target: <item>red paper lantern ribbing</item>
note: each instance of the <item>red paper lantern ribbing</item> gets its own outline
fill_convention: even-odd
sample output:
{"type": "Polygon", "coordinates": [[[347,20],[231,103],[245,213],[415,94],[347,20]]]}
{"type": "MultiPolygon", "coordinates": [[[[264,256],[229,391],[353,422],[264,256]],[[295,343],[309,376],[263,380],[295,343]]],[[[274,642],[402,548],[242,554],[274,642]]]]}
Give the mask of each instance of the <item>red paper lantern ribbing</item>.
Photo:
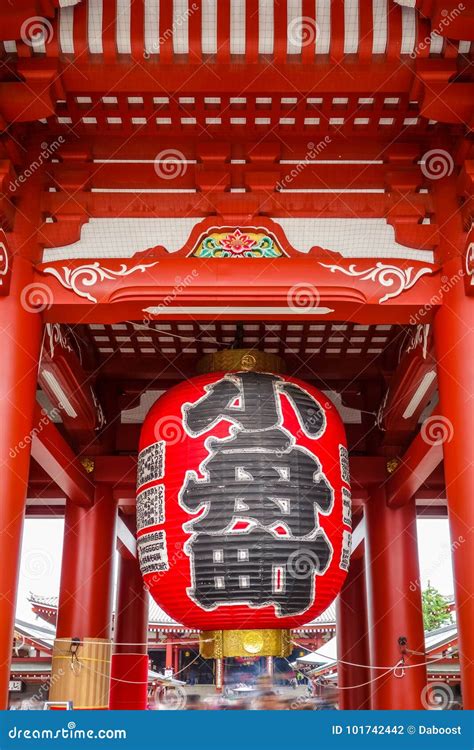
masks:
{"type": "Polygon", "coordinates": [[[175,386],[159,398],[149,413],[142,428],[138,469],[137,504],[138,551],[143,577],[154,599],[170,616],[187,627],[203,630],[280,629],[297,627],[319,615],[334,600],[346,575],[350,558],[351,521],[348,458],[343,424],[335,408],[320,391],[292,377],[247,371],[201,375],[175,386]]]}

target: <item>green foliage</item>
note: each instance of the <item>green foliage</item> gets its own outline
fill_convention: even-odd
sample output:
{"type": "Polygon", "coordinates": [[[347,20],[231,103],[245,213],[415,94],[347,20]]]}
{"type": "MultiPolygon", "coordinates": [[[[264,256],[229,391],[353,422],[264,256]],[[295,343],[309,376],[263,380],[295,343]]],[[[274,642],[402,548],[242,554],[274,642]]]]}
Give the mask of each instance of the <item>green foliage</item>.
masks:
{"type": "Polygon", "coordinates": [[[433,630],[453,621],[451,612],[449,610],[447,600],[441,593],[428,582],[428,587],[422,593],[422,602],[424,626],[425,630],[433,630]]]}

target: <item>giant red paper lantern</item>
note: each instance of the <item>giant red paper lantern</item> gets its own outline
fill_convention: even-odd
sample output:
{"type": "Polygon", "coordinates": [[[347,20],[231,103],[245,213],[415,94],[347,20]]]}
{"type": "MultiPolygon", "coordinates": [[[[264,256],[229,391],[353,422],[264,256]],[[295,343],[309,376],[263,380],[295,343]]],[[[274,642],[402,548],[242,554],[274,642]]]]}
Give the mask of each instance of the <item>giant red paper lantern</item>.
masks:
{"type": "Polygon", "coordinates": [[[140,442],[137,497],[138,552],[144,580],[155,600],[170,616],[187,627],[203,630],[284,629],[299,626],[317,616],[332,602],[342,586],[349,564],[351,515],[347,449],[343,424],[334,406],[317,389],[291,377],[249,371],[201,375],[171,388],[155,402],[143,425],[140,442]]]}

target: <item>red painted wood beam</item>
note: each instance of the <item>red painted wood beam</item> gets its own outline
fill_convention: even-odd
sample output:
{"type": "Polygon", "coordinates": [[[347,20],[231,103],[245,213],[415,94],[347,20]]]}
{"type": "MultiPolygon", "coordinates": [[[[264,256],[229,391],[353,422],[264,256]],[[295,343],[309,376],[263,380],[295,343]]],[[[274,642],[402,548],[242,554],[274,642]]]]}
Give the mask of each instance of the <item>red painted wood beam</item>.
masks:
{"type": "Polygon", "coordinates": [[[72,198],[63,192],[44,193],[42,197],[43,211],[57,219],[82,216],[109,218],[123,217],[140,218],[147,216],[174,218],[178,216],[200,217],[218,214],[227,215],[246,212],[250,217],[259,213],[264,213],[275,218],[299,217],[348,218],[372,218],[404,216],[406,221],[411,218],[415,221],[424,219],[431,204],[429,196],[411,193],[407,196],[383,192],[371,194],[369,202],[365,193],[294,193],[281,191],[255,190],[238,196],[222,191],[207,191],[203,193],[155,193],[147,192],[145,187],[144,192],[139,191],[127,193],[95,193],[79,190],[72,198]]]}
{"type": "Polygon", "coordinates": [[[416,510],[418,519],[447,519],[448,513],[447,505],[433,505],[421,505],[417,503],[416,510]]]}
{"type": "Polygon", "coordinates": [[[56,73],[55,66],[50,63],[46,65],[37,67],[33,75],[27,77],[27,81],[4,81],[0,83],[0,113],[5,122],[12,123],[17,123],[33,121],[51,116],[54,112],[52,85],[56,73]]]}
{"type": "Polygon", "coordinates": [[[45,505],[36,506],[27,505],[25,515],[28,518],[37,518],[41,519],[56,518],[63,518],[65,514],[65,504],[57,506],[45,505]]]}
{"type": "MultiPolygon", "coordinates": [[[[222,319],[279,319],[283,311],[286,319],[301,320],[299,312],[288,307],[288,300],[301,280],[317,285],[320,303],[306,312],[314,318],[337,321],[354,319],[359,323],[405,323],[415,316],[428,299],[439,299],[438,268],[413,260],[388,259],[383,262],[400,271],[400,282],[389,292],[371,259],[360,259],[355,265],[351,259],[335,257],[336,262],[328,262],[333,256],[318,247],[308,254],[291,252],[292,256],[270,261],[264,259],[252,264],[240,264],[238,269],[225,258],[215,258],[211,264],[198,257],[185,257],[186,247],[170,256],[157,246],[139,259],[101,259],[94,262],[107,270],[99,277],[99,272],[92,280],[84,277],[82,260],[71,260],[66,270],[62,261],[55,261],[37,266],[35,280],[44,287],[48,285],[53,303],[44,314],[46,322],[110,323],[118,321],[143,319],[143,313],[159,314],[161,320],[208,319],[219,313],[222,319]],[[197,280],[187,287],[169,304],[169,295],[176,287],[176,277],[184,279],[190,274],[197,280]],[[409,275],[417,279],[416,283],[406,284],[409,275]],[[127,270],[127,281],[120,279],[127,270]]],[[[203,222],[197,232],[214,226],[214,222],[203,222]]],[[[436,312],[433,304],[430,317],[436,312]]],[[[189,243],[195,243],[193,234],[189,243]]],[[[261,218],[259,224],[266,224],[261,218]]]]}
{"type": "Polygon", "coordinates": [[[457,0],[417,0],[416,6],[422,15],[430,19],[432,28],[437,34],[456,40],[474,40],[474,9],[471,2],[461,3],[457,0]]]}
{"type": "Polygon", "coordinates": [[[363,64],[356,54],[345,58],[344,63],[337,66],[329,62],[308,65],[282,62],[277,65],[269,65],[266,61],[255,64],[236,64],[219,60],[211,65],[200,66],[198,76],[196,70],[199,63],[197,59],[192,63],[162,63],[155,61],[145,61],[138,65],[130,65],[130,59],[124,55],[122,60],[99,65],[93,59],[93,55],[85,55],[73,65],[67,60],[60,60],[59,70],[65,90],[76,95],[110,92],[132,94],[151,92],[156,95],[158,81],[163,92],[179,91],[181,96],[188,94],[225,94],[236,91],[265,94],[299,91],[326,93],[342,92],[347,93],[393,93],[399,91],[409,91],[415,72],[414,60],[405,60],[402,66],[399,58],[391,61],[363,64]]]}
{"type": "MultiPolygon", "coordinates": [[[[400,507],[408,503],[422,485],[443,460],[443,445],[441,440],[432,442],[422,429],[417,435],[400,461],[400,464],[386,484],[386,490],[387,504],[393,508],[400,507]]],[[[442,418],[432,415],[429,419],[433,426],[439,418],[440,426],[444,424],[442,418]]]]}
{"type": "Polygon", "coordinates": [[[444,82],[431,82],[426,85],[423,99],[421,107],[421,113],[427,118],[447,123],[472,125],[474,116],[474,83],[448,83],[444,82]]]}
{"type": "Polygon", "coordinates": [[[104,426],[105,420],[92,382],[82,365],[80,359],[73,346],[67,331],[59,325],[47,325],[38,379],[42,389],[61,416],[65,430],[81,444],[90,444],[95,441],[98,429],[104,426]]]}
{"type": "MultiPolygon", "coordinates": [[[[173,147],[181,152],[186,160],[204,162],[219,161],[228,163],[230,159],[239,157],[247,161],[271,164],[279,160],[304,160],[308,155],[308,144],[290,130],[262,143],[249,128],[243,127],[238,137],[216,138],[212,131],[183,133],[179,132],[160,133],[160,148],[166,150],[173,147]]],[[[87,169],[89,160],[154,160],[157,154],[156,136],[144,133],[142,129],[128,135],[118,132],[111,132],[106,135],[88,132],[82,135],[79,141],[66,139],[56,152],[64,164],[81,162],[80,169],[87,169]]],[[[432,136],[421,132],[415,141],[401,138],[394,143],[392,138],[379,134],[373,138],[361,133],[356,139],[349,140],[338,131],[324,147],[324,160],[357,160],[390,162],[390,171],[397,165],[413,166],[426,151],[433,146],[432,136]]],[[[31,125],[28,130],[30,134],[29,142],[32,149],[39,151],[44,137],[44,129],[38,130],[37,126],[31,125]]],[[[51,122],[47,133],[54,139],[65,132],[64,127],[51,122]]]]}
{"type": "Polygon", "coordinates": [[[37,403],[31,448],[31,455],[40,465],[49,476],[73,503],[84,506],[92,506],[94,494],[94,487],[72,449],[62,436],[58,429],[37,403]]]}
{"type": "Polygon", "coordinates": [[[102,455],[94,457],[94,481],[102,483],[110,484],[114,487],[135,487],[136,483],[136,472],[137,458],[133,455],[126,456],[122,455],[102,455]]]}
{"type": "MultiPolygon", "coordinates": [[[[100,367],[100,378],[107,383],[111,380],[117,380],[124,392],[141,394],[145,388],[167,389],[180,382],[187,377],[193,377],[196,373],[195,369],[196,361],[195,355],[182,354],[171,361],[157,351],[152,357],[134,357],[133,373],[123,367],[123,359],[119,354],[115,353],[107,357],[100,367]]],[[[297,377],[310,382],[321,389],[326,389],[329,382],[332,386],[335,380],[341,382],[341,362],[336,358],[321,358],[314,355],[307,356],[303,367],[299,356],[287,354],[285,360],[288,372],[297,372],[297,377]]],[[[380,371],[374,359],[368,355],[347,358],[344,364],[344,381],[367,381],[380,377],[380,371]]]]}
{"type": "Polygon", "coordinates": [[[415,432],[421,415],[432,397],[436,389],[436,363],[431,334],[427,332],[428,327],[419,325],[413,332],[401,357],[400,362],[390,382],[379,416],[381,426],[384,431],[384,445],[402,444],[407,436],[415,432]]]}
{"type": "Polygon", "coordinates": [[[170,182],[169,175],[157,175],[154,164],[127,164],[124,170],[124,163],[102,164],[93,163],[81,165],[80,169],[72,162],[52,164],[46,170],[52,184],[62,191],[74,188],[79,190],[102,189],[145,189],[149,187],[155,189],[194,189],[198,186],[203,188],[214,189],[213,181],[218,189],[224,191],[230,186],[252,188],[268,179],[268,189],[275,190],[277,183],[290,186],[292,190],[313,189],[384,189],[386,179],[390,176],[392,188],[397,179],[402,187],[405,177],[414,191],[422,187],[426,179],[418,166],[406,169],[402,166],[387,172],[386,164],[308,164],[296,174],[294,164],[277,164],[273,162],[268,165],[241,164],[230,164],[220,161],[209,169],[201,164],[190,165],[170,182]]]}
{"type": "Polygon", "coordinates": [[[363,488],[369,488],[375,485],[379,485],[385,481],[387,477],[386,459],[381,456],[350,456],[350,472],[352,489],[354,493],[356,486],[363,488]]]}
{"type": "Polygon", "coordinates": [[[0,10],[2,21],[0,29],[0,40],[14,40],[19,39],[23,28],[28,22],[32,23],[36,17],[46,24],[46,17],[52,18],[59,4],[59,0],[17,0],[13,3],[8,0],[3,0],[0,4],[0,10]]]}

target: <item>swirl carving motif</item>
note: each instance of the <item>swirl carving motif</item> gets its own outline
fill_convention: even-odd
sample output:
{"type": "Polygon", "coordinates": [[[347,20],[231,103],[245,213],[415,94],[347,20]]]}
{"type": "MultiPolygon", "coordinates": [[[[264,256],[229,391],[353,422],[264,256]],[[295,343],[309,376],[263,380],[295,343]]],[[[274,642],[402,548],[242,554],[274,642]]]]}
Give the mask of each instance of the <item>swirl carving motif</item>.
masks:
{"type": "Polygon", "coordinates": [[[405,269],[399,267],[394,265],[388,265],[378,261],[374,267],[357,271],[356,264],[352,264],[347,268],[334,264],[328,264],[320,262],[320,265],[327,268],[332,272],[340,272],[346,275],[359,278],[363,281],[369,280],[376,282],[385,287],[394,287],[391,291],[387,293],[379,299],[379,303],[383,303],[388,300],[396,297],[405,291],[413,287],[422,276],[433,273],[433,268],[429,267],[424,267],[417,269],[411,266],[405,269]]]}
{"type": "Polygon", "coordinates": [[[135,265],[129,268],[126,263],[122,263],[117,270],[106,268],[101,265],[98,260],[97,261],[72,268],[65,266],[58,268],[51,266],[42,269],[43,273],[53,275],[61,284],[65,288],[72,291],[78,296],[86,299],[93,303],[97,303],[97,298],[87,290],[93,287],[99,282],[127,276],[136,272],[143,272],[147,269],[158,264],[158,260],[152,263],[135,265]]]}

